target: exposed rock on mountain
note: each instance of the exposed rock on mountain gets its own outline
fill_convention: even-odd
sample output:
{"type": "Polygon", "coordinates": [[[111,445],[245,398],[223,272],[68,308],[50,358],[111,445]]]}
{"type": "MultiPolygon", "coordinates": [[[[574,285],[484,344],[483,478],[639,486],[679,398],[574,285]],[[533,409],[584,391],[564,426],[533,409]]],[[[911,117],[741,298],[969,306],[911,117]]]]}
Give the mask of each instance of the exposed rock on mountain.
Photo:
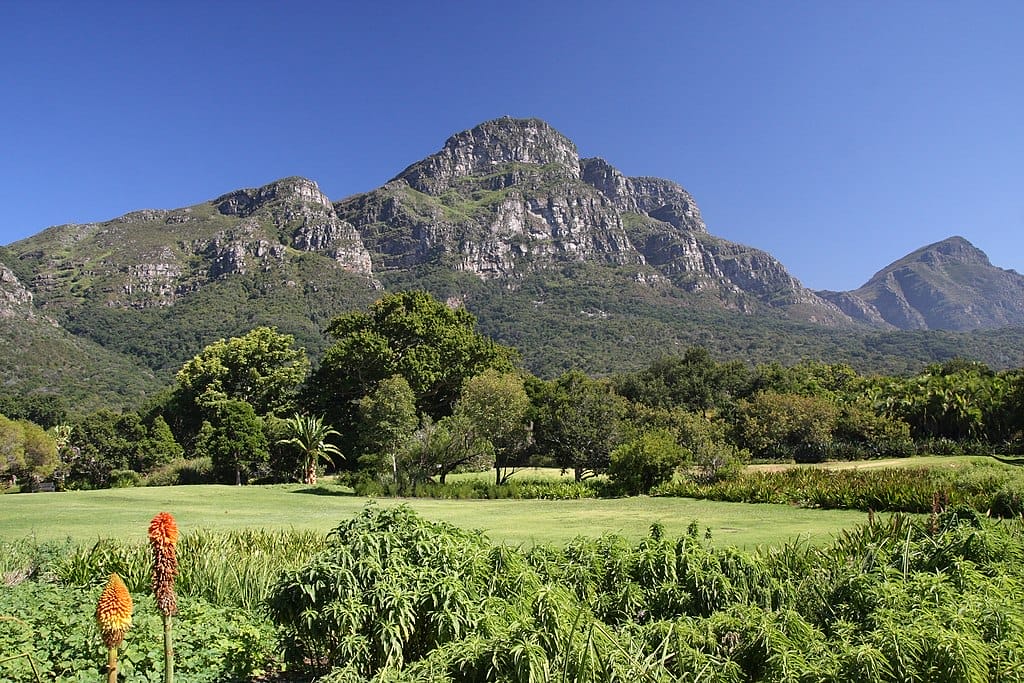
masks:
{"type": "Polygon", "coordinates": [[[33,297],[31,292],[22,284],[11,270],[0,262],[0,317],[12,317],[18,315],[26,315],[31,316],[33,312],[32,305],[33,297]]]}
{"type": "Polygon", "coordinates": [[[706,305],[717,305],[748,312],[772,307],[794,318],[829,324],[850,324],[850,320],[840,309],[806,289],[767,253],[710,236],[693,197],[675,182],[655,178],[627,177],[601,158],[580,160],[574,144],[541,120],[501,118],[452,136],[440,151],[411,166],[380,189],[336,203],[337,214],[357,228],[375,259],[378,273],[431,265],[467,272],[513,289],[526,276],[576,261],[636,268],[636,280],[648,282],[670,281],[688,292],[701,292],[706,305]]]}
{"type": "Polygon", "coordinates": [[[834,302],[854,319],[875,324],[883,323],[901,329],[969,330],[1024,325],[1024,276],[1012,270],[1006,270],[993,266],[986,255],[965,239],[957,236],[922,248],[891,264],[876,274],[862,287],[851,292],[821,292],[822,296],[834,302]]]}
{"type": "Polygon", "coordinates": [[[257,189],[240,190],[217,198],[213,202],[222,214],[243,217],[270,218],[280,240],[286,243],[290,240],[296,249],[328,255],[343,266],[347,271],[369,276],[373,273],[370,256],[354,226],[339,219],[330,201],[320,190],[316,183],[308,179],[294,177],[278,181],[257,189]]]}

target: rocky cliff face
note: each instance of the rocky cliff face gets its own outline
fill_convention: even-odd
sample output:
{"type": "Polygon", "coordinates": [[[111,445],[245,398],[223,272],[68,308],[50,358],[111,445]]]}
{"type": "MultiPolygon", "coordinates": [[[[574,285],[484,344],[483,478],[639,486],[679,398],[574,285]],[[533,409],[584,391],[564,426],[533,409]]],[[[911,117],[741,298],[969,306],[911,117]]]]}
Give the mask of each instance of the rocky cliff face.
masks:
{"type": "Polygon", "coordinates": [[[526,276],[564,264],[581,261],[637,268],[637,278],[648,282],[669,281],[685,289],[707,293],[728,307],[748,311],[769,307],[785,310],[797,318],[829,323],[850,323],[849,318],[835,305],[807,290],[767,253],[710,236],[693,197],[676,182],[648,177],[627,177],[601,158],[580,159],[574,144],[541,120],[502,118],[452,136],[440,151],[409,167],[380,189],[336,203],[337,215],[357,228],[381,273],[432,264],[466,272],[513,287],[526,276]]]}
{"type": "Polygon", "coordinates": [[[142,309],[168,307],[211,282],[242,275],[285,269],[297,252],[311,252],[330,258],[340,270],[362,276],[372,283],[371,258],[354,226],[339,219],[330,201],[311,180],[290,177],[259,188],[235,191],[205,203],[181,209],[136,211],[104,223],[59,226],[11,246],[16,257],[33,271],[31,287],[36,294],[36,303],[45,309],[64,310],[84,302],[99,302],[108,307],[142,309]]]}
{"type": "Polygon", "coordinates": [[[855,320],[904,329],[972,330],[1024,324],[1024,276],[1011,270],[1004,270],[993,266],[986,255],[965,239],[957,236],[924,247],[891,264],[877,273],[862,287],[851,292],[825,292],[821,294],[841,307],[855,320]]]}
{"type": "Polygon", "coordinates": [[[221,214],[246,218],[269,219],[277,232],[278,239],[291,243],[298,250],[325,254],[341,264],[345,270],[367,276],[373,274],[370,256],[354,226],[339,219],[330,201],[312,180],[294,177],[281,180],[257,189],[240,190],[215,199],[213,203],[221,214]]]}
{"type": "Polygon", "coordinates": [[[28,315],[32,315],[33,295],[18,279],[8,267],[0,262],[0,317],[5,318],[28,315]]]}

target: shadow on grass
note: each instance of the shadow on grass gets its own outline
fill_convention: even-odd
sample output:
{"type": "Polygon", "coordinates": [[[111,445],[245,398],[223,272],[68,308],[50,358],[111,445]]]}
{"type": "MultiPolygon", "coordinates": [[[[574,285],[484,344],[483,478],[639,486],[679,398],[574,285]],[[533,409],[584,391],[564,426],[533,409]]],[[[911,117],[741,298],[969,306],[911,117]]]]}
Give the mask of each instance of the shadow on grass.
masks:
{"type": "Polygon", "coordinates": [[[350,489],[343,489],[338,487],[318,486],[308,486],[310,487],[296,489],[290,492],[293,493],[307,494],[325,496],[334,496],[355,497],[355,493],[350,489]]]}

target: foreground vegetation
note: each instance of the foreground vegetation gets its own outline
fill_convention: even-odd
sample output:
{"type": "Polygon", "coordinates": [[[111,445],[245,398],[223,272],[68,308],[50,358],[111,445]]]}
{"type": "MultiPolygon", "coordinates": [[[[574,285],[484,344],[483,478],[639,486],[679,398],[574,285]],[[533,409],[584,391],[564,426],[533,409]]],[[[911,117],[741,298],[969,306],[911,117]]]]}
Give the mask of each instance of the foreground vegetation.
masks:
{"type": "MultiPolygon", "coordinates": [[[[177,672],[186,681],[250,680],[389,681],[771,681],[814,680],[875,681],[1015,681],[1024,677],[1024,608],[1016,597],[1024,584],[1024,524],[1018,521],[993,522],[967,509],[946,510],[915,520],[899,515],[857,526],[824,546],[797,543],[745,551],[709,544],[698,524],[677,535],[654,523],[645,537],[631,540],[611,535],[527,548],[495,544],[485,536],[423,519],[407,507],[369,506],[325,536],[300,532],[190,532],[181,538],[177,672]]],[[[122,572],[139,606],[121,658],[126,680],[153,680],[158,673],[159,625],[148,597],[142,544],[112,540],[85,547],[25,542],[6,544],[1,556],[7,585],[0,594],[0,652],[25,655],[0,662],[0,678],[31,682],[33,663],[48,680],[95,680],[104,655],[90,617],[101,583],[110,571],[122,572]]]]}

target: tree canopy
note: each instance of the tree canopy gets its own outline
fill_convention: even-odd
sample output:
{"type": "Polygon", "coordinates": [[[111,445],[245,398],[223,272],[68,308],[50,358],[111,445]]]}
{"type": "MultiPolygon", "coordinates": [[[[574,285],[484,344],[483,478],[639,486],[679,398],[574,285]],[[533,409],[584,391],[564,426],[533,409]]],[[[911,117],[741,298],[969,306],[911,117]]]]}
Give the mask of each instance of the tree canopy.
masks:
{"type": "Polygon", "coordinates": [[[463,308],[451,308],[428,293],[418,290],[385,295],[365,312],[355,312],[336,317],[326,329],[336,341],[327,351],[320,367],[311,383],[314,403],[338,426],[354,423],[353,402],[369,394],[380,381],[396,375],[404,378],[414,393],[419,411],[436,418],[450,414],[465,380],[489,368],[511,370],[515,352],[494,342],[476,331],[475,317],[463,308]]]}

